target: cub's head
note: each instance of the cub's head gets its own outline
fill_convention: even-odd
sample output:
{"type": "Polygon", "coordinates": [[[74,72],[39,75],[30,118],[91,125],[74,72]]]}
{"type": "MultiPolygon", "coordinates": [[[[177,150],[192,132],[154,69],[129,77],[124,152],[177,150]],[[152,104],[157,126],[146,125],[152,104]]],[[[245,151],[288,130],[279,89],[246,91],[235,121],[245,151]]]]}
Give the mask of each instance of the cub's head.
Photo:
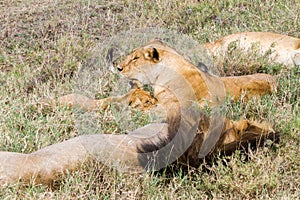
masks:
{"type": "Polygon", "coordinates": [[[129,104],[131,108],[137,108],[140,110],[147,111],[151,109],[157,102],[157,99],[154,98],[149,91],[146,91],[142,89],[132,89],[132,92],[129,98],[129,104]]]}

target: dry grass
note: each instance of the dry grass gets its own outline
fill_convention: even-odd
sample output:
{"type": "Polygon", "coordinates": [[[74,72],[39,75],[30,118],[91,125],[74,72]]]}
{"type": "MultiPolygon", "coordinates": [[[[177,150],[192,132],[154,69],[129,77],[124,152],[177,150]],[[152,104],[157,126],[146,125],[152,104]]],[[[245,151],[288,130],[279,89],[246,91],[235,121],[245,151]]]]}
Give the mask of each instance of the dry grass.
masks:
{"type": "MultiPolygon", "coordinates": [[[[80,66],[90,55],[91,50],[105,39],[122,31],[151,27],[168,28],[188,35],[201,43],[215,39],[228,34],[243,31],[270,31],[300,37],[300,2],[295,0],[265,1],[252,0],[248,1],[223,0],[219,1],[151,1],[89,1],[85,0],[79,1],[72,0],[60,1],[38,0],[12,1],[5,0],[0,2],[0,145],[0,151],[31,152],[46,146],[81,134],[75,128],[73,111],[59,107],[52,112],[46,114],[36,111],[33,106],[38,99],[45,97],[56,97],[73,92],[80,66]]],[[[247,155],[239,151],[229,157],[217,157],[211,165],[202,164],[199,169],[181,170],[168,169],[161,172],[138,175],[121,175],[96,163],[92,163],[73,173],[68,174],[56,183],[54,187],[13,185],[0,189],[0,197],[7,199],[108,199],[112,198],[135,199],[175,199],[179,198],[200,199],[297,199],[300,195],[300,149],[299,70],[285,70],[282,66],[268,64],[263,60],[247,59],[243,56],[232,55],[228,60],[226,73],[241,74],[262,71],[275,75],[279,83],[279,90],[277,94],[244,104],[240,103],[231,106],[231,110],[228,114],[234,118],[254,118],[260,120],[268,120],[275,123],[275,129],[283,134],[279,145],[264,147],[247,155]],[[232,64],[239,71],[233,71],[232,64]],[[249,71],[248,66],[253,66],[249,71]]],[[[125,131],[127,124],[122,124],[122,117],[112,112],[107,115],[99,115],[101,129],[110,132],[125,131]]],[[[108,76],[107,79],[100,80],[94,95],[102,97],[111,92],[105,90],[107,84],[112,89],[118,86],[114,83],[115,77],[108,76]]],[[[145,118],[138,123],[145,123],[149,119],[145,118]]]]}

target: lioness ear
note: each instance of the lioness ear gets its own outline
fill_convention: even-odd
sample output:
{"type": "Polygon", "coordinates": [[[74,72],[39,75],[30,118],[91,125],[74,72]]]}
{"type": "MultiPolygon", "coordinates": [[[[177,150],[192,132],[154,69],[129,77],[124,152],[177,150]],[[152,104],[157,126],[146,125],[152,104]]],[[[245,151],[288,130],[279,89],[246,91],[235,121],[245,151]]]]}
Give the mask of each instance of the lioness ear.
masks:
{"type": "Polygon", "coordinates": [[[158,62],[159,60],[159,54],[156,48],[149,48],[145,50],[144,55],[145,59],[150,60],[152,60],[154,62],[158,62]]]}

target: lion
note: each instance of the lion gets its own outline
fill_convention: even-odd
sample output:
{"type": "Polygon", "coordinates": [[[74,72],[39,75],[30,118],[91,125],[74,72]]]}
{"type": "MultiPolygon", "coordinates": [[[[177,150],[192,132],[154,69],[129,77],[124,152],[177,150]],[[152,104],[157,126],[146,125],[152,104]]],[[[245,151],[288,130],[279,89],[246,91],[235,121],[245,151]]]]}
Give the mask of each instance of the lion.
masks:
{"type": "Polygon", "coordinates": [[[265,74],[258,74],[236,77],[219,77],[200,70],[175,50],[158,40],[155,40],[135,50],[120,62],[116,67],[122,75],[134,83],[135,87],[126,94],[120,97],[113,97],[97,100],[74,94],[68,95],[60,98],[56,101],[52,100],[41,101],[41,104],[52,107],[61,104],[68,106],[78,106],[89,111],[96,109],[106,109],[109,104],[114,102],[121,103],[143,110],[148,110],[159,106],[165,110],[165,118],[159,122],[152,123],[123,135],[112,135],[100,134],[79,136],[60,143],[54,144],[29,154],[9,152],[0,152],[0,185],[14,183],[18,181],[49,184],[60,174],[75,170],[83,164],[96,158],[108,166],[117,166],[123,170],[144,171],[160,169],[176,161],[193,166],[198,166],[204,158],[217,152],[230,153],[236,149],[241,148],[249,142],[260,145],[266,138],[275,138],[279,135],[273,130],[271,125],[267,122],[260,123],[246,120],[234,121],[227,119],[220,113],[212,115],[202,112],[208,107],[217,110],[224,102],[227,96],[232,96],[235,101],[244,96],[248,98],[276,92],[276,80],[272,76],[265,74]],[[153,93],[142,89],[142,85],[152,85],[153,93]]]}
{"type": "Polygon", "coordinates": [[[268,56],[271,62],[273,62],[285,65],[289,67],[300,66],[300,39],[298,38],[280,34],[267,32],[244,32],[242,33],[238,33],[226,36],[214,42],[210,43],[206,43],[204,46],[213,57],[215,57],[217,63],[220,64],[223,62],[224,56],[226,56],[227,51],[230,44],[235,44],[237,48],[242,50],[249,51],[255,44],[258,49],[260,54],[264,55],[270,51],[268,56]]]}

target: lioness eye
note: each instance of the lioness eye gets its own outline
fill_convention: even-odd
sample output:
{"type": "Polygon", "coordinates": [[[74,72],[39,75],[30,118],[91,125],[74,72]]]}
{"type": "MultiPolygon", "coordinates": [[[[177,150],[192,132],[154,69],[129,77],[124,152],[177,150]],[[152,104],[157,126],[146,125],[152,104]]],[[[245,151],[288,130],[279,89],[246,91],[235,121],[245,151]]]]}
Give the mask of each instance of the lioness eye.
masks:
{"type": "Polygon", "coordinates": [[[140,57],[136,56],[134,57],[133,57],[132,61],[133,59],[133,61],[138,59],[140,57]]]}

